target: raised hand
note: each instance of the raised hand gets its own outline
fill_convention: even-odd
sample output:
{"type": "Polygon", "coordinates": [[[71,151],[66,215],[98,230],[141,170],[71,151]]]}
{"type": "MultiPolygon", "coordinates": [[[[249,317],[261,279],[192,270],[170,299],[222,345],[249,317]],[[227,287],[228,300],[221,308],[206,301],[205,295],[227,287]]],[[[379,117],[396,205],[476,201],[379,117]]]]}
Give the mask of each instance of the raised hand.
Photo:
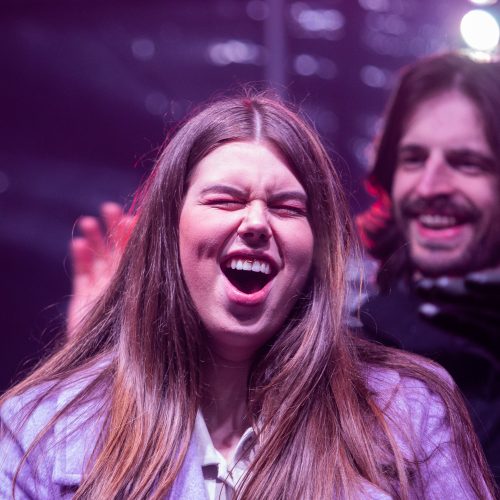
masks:
{"type": "Polygon", "coordinates": [[[111,280],[127,242],[134,223],[134,218],[124,212],[123,207],[115,203],[107,202],[100,206],[101,222],[97,217],[83,216],[77,221],[77,228],[82,235],[73,238],[70,245],[73,274],[72,287],[72,295],[68,306],[67,325],[67,335],[72,335],[85,315],[103,292],[111,280]]]}

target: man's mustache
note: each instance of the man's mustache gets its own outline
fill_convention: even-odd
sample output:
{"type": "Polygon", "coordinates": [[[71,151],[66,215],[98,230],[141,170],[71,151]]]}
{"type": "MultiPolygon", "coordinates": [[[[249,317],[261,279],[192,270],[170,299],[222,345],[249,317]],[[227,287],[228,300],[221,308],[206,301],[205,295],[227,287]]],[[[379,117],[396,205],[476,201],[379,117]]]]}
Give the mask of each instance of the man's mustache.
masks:
{"type": "Polygon", "coordinates": [[[455,200],[452,196],[444,195],[440,195],[432,197],[421,197],[407,198],[402,201],[400,206],[402,215],[406,218],[410,218],[417,217],[423,214],[435,214],[454,217],[460,221],[473,221],[479,219],[481,214],[479,210],[471,203],[467,200],[455,200]]]}

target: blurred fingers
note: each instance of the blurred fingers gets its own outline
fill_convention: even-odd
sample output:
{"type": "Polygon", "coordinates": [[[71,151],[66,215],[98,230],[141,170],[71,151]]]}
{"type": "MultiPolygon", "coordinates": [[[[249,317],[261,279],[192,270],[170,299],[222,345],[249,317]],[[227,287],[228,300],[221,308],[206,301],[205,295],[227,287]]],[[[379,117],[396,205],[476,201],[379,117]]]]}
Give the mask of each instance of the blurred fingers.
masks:
{"type": "Polygon", "coordinates": [[[89,247],[92,251],[98,255],[100,255],[106,252],[106,240],[99,221],[96,217],[88,216],[83,216],[78,221],[77,226],[81,233],[82,237],[86,239],[89,247]]]}

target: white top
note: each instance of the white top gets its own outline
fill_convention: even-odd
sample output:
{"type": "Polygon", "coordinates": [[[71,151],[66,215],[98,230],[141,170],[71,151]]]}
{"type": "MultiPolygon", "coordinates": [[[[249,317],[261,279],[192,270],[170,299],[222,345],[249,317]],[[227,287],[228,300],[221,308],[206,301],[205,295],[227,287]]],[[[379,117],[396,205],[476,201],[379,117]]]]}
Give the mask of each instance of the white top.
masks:
{"type": "Polygon", "coordinates": [[[239,441],[230,459],[226,460],[220,452],[215,449],[204,419],[201,412],[198,411],[195,422],[194,433],[198,447],[198,454],[202,467],[203,476],[209,500],[230,500],[233,498],[236,486],[239,483],[247,469],[250,459],[251,443],[255,434],[251,428],[246,429],[239,441]]]}

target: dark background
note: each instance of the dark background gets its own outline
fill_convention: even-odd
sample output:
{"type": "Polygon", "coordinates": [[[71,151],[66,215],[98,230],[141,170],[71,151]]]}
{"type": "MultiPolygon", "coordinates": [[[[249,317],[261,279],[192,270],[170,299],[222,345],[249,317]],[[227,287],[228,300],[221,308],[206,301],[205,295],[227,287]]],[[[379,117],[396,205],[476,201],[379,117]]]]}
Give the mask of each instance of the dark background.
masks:
{"type": "Polygon", "coordinates": [[[423,55],[460,46],[459,25],[461,16],[473,5],[466,0],[201,0],[125,1],[58,0],[2,1],[0,8],[0,256],[1,276],[0,299],[0,392],[12,381],[14,374],[27,369],[62,328],[70,283],[69,242],[77,216],[97,213],[100,202],[111,200],[126,204],[154,162],[156,152],[168,129],[198,104],[226,90],[237,90],[251,82],[255,88],[274,87],[284,98],[301,105],[325,139],[342,172],[354,213],[365,207],[368,201],[360,184],[368,166],[367,153],[397,69],[423,55]]]}

